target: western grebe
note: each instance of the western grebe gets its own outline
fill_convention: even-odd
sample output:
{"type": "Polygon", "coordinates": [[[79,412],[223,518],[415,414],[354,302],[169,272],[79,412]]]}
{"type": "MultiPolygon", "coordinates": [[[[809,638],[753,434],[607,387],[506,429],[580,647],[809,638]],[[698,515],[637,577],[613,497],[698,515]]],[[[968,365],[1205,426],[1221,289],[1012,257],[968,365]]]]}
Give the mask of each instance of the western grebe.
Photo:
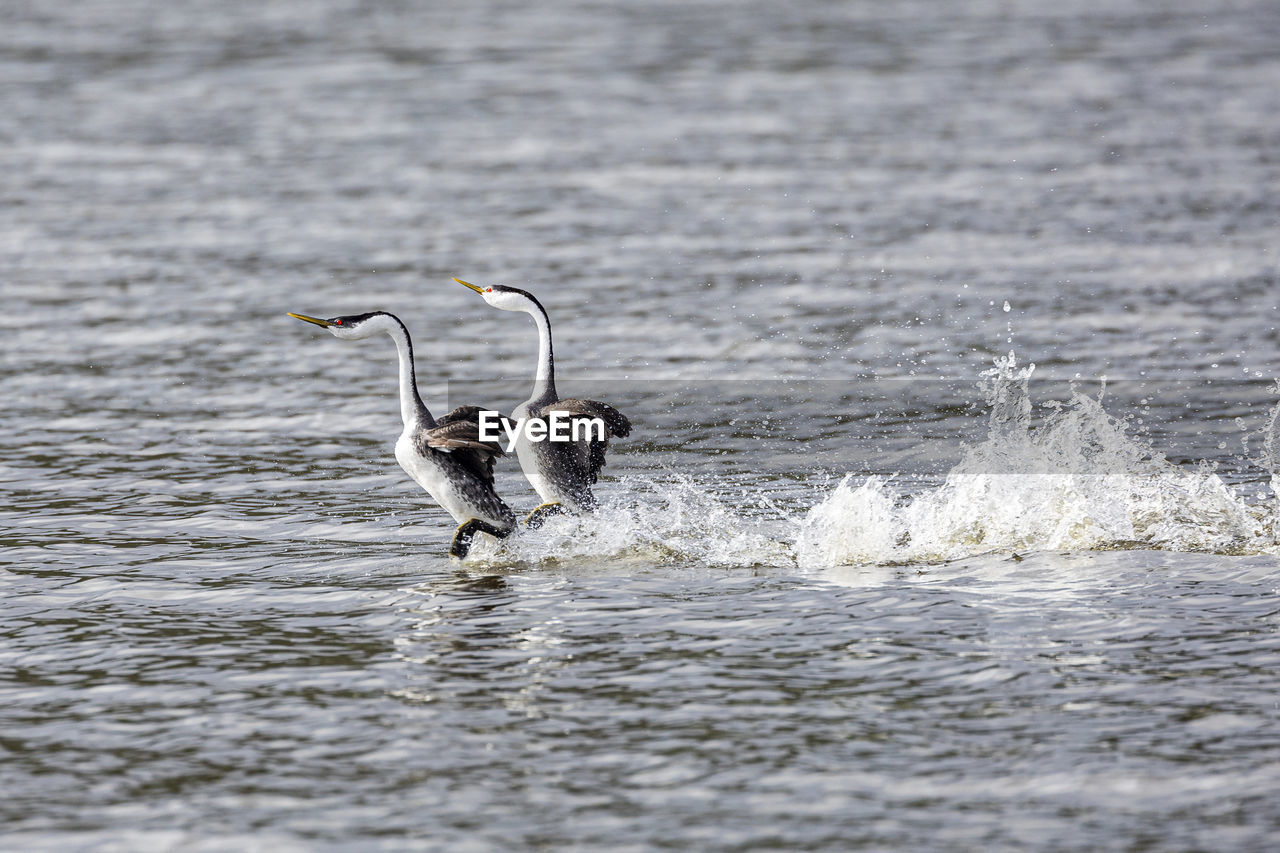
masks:
{"type": "Polygon", "coordinates": [[[490,306],[504,310],[525,312],[532,317],[537,328],[539,341],[538,359],[532,396],[513,410],[511,417],[517,422],[530,419],[548,420],[557,412],[572,420],[601,420],[605,426],[604,435],[578,441],[531,441],[522,429],[515,442],[515,451],[525,476],[544,502],[526,518],[526,527],[538,527],[547,515],[562,511],[566,506],[574,510],[591,510],[597,505],[591,488],[604,464],[610,436],[621,438],[627,436],[632,428],[629,420],[610,405],[592,400],[559,398],[555,387],[551,329],[547,313],[535,297],[523,290],[500,285],[482,288],[456,278],[457,282],[480,294],[490,306]]]}
{"type": "Polygon", "coordinates": [[[291,317],[325,328],[336,337],[346,340],[358,340],[385,333],[395,341],[399,362],[399,391],[403,430],[395,446],[395,456],[401,467],[459,523],[450,546],[450,555],[465,558],[478,531],[503,539],[516,527],[515,515],[493,488],[493,459],[504,452],[498,443],[479,440],[478,407],[462,405],[436,421],[423,402],[417,389],[411,340],[407,329],[397,317],[385,311],[323,319],[291,313],[291,317]]]}

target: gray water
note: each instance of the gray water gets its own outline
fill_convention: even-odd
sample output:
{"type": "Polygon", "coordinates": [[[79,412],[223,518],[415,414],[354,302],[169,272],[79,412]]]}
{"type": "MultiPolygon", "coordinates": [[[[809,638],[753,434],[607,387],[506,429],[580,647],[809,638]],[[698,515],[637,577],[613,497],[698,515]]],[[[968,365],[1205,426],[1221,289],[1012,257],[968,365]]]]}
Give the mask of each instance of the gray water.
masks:
{"type": "MultiPolygon", "coordinates": [[[[0,391],[5,402],[0,442],[0,845],[7,849],[578,849],[1272,849],[1280,839],[1280,576],[1274,491],[1280,303],[1280,7],[1268,2],[674,3],[102,3],[0,5],[0,391]],[[554,319],[561,392],[614,401],[636,426],[611,452],[596,517],[560,519],[459,562],[445,556],[453,523],[400,473],[390,453],[399,426],[390,341],[341,342],[283,315],[395,311],[414,333],[422,395],[437,414],[464,401],[511,409],[531,379],[534,339],[528,319],[491,310],[449,277],[534,289],[554,319]]],[[[498,487],[518,511],[537,503],[512,460],[500,462],[498,487]]]]}

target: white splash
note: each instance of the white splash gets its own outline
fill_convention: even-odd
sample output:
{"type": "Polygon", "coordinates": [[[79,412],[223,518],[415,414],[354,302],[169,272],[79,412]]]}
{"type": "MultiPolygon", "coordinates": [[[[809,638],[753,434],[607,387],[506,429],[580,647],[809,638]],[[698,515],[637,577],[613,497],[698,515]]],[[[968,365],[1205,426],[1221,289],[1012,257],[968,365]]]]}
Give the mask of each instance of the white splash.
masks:
{"type": "Polygon", "coordinates": [[[716,567],[793,566],[792,551],[775,524],[768,523],[756,508],[728,504],[682,473],[670,470],[662,480],[639,477],[628,478],[622,498],[604,500],[595,512],[579,516],[551,515],[537,531],[524,530],[500,543],[480,536],[468,560],[480,564],[575,562],[606,559],[612,564],[631,561],[644,565],[689,561],[716,567]]]}
{"type": "MultiPolygon", "coordinates": [[[[1273,492],[1280,497],[1280,488],[1277,488],[1277,481],[1280,476],[1280,403],[1272,409],[1264,434],[1264,446],[1263,465],[1271,475],[1271,481],[1273,492]]],[[[1280,381],[1273,390],[1276,395],[1280,397],[1280,381]]]]}
{"type": "MultiPolygon", "coordinates": [[[[1277,507],[1249,502],[1224,483],[1207,462],[1190,468],[1174,465],[1104,409],[1099,400],[1074,391],[1068,401],[1044,404],[1050,415],[1034,429],[1029,384],[1035,365],[1020,366],[1011,352],[981,376],[989,408],[987,439],[967,449],[940,486],[909,494],[896,488],[891,478],[846,476],[829,494],[801,516],[788,518],[762,496],[719,497],[705,485],[673,469],[651,477],[632,477],[594,513],[581,516],[551,516],[539,530],[522,532],[502,542],[479,536],[468,562],[476,565],[555,564],[646,566],[689,563],[723,568],[877,566],[942,562],[981,554],[1136,549],[1252,554],[1277,552],[1277,507]]],[[[1280,494],[1280,410],[1278,406],[1266,428],[1264,462],[1273,473],[1272,486],[1280,494]]]]}
{"type": "MultiPolygon", "coordinates": [[[[848,476],[800,521],[794,548],[798,565],[808,567],[874,563],[907,563],[941,561],[988,552],[1043,550],[1069,551],[1128,548],[1254,553],[1274,551],[1273,509],[1249,504],[1229,488],[1206,462],[1188,470],[1174,465],[1128,432],[1125,424],[1109,415],[1098,401],[1075,392],[1068,403],[1057,405],[1043,427],[1032,431],[1027,383],[1033,368],[1018,369],[1012,353],[986,373],[991,410],[988,439],[969,449],[938,488],[912,496],[897,493],[883,479],[872,477],[856,485],[848,476]]],[[[1272,448],[1277,443],[1275,415],[1269,432],[1272,448]]]]}

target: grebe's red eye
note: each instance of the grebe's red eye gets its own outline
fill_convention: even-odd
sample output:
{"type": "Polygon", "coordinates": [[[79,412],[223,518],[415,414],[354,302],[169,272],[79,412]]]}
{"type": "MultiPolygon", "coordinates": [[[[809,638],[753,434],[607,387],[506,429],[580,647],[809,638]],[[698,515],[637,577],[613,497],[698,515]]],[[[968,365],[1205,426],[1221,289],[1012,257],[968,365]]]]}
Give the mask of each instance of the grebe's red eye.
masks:
{"type": "Polygon", "coordinates": [[[486,292],[493,292],[493,288],[492,287],[488,287],[487,289],[486,287],[486,292]]]}
{"type": "Polygon", "coordinates": [[[334,324],[339,326],[343,325],[343,321],[340,319],[334,320],[334,324]]]}

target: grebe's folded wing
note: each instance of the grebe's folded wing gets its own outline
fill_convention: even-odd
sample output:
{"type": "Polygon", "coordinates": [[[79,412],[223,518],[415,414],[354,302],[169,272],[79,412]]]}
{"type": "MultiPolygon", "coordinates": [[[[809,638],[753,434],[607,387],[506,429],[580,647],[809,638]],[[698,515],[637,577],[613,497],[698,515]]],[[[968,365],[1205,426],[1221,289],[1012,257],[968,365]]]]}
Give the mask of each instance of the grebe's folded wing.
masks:
{"type": "Polygon", "coordinates": [[[555,412],[567,413],[570,417],[572,430],[580,422],[601,421],[605,427],[604,435],[600,436],[598,431],[588,427],[583,431],[586,437],[574,444],[581,454],[581,461],[592,483],[597,482],[599,473],[606,463],[605,459],[610,437],[624,437],[630,434],[631,426],[629,419],[607,403],[591,400],[571,398],[558,400],[546,406],[540,413],[542,417],[549,418],[555,412]]]}

